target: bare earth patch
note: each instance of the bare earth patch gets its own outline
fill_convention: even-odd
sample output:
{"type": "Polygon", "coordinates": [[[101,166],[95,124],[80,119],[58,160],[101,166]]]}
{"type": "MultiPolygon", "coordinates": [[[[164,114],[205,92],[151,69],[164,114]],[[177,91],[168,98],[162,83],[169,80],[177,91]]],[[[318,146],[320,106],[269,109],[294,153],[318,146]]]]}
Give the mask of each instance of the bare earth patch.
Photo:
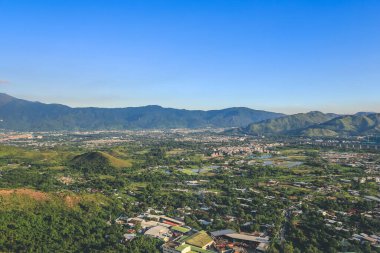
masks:
{"type": "Polygon", "coordinates": [[[61,176],[63,177],[58,178],[59,181],[66,185],[69,185],[73,183],[74,182],[73,178],[69,177],[61,176]]]}
{"type": "Polygon", "coordinates": [[[44,201],[49,199],[49,198],[48,194],[43,192],[37,191],[30,189],[13,189],[7,190],[9,189],[2,189],[4,190],[0,190],[0,195],[3,196],[8,196],[14,194],[18,195],[22,195],[27,196],[33,199],[40,201],[44,201]]]}
{"type": "Polygon", "coordinates": [[[80,197],[76,196],[65,196],[64,199],[64,201],[67,207],[72,208],[77,205],[80,201],[80,197]]]}

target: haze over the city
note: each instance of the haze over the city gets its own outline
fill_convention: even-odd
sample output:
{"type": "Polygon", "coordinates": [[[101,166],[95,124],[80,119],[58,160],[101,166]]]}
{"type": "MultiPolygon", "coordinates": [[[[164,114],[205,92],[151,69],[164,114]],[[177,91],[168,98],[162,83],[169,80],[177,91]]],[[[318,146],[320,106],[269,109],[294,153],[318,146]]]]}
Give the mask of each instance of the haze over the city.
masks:
{"type": "Polygon", "coordinates": [[[371,111],[380,112],[380,32],[380,1],[325,0],[321,1],[107,1],[44,1],[0,0],[0,91],[21,98],[49,103],[60,103],[76,107],[92,106],[101,107],[123,107],[156,104],[167,107],[194,109],[216,109],[239,106],[285,113],[304,112],[314,110],[339,113],[354,113],[358,111],[371,111]]]}

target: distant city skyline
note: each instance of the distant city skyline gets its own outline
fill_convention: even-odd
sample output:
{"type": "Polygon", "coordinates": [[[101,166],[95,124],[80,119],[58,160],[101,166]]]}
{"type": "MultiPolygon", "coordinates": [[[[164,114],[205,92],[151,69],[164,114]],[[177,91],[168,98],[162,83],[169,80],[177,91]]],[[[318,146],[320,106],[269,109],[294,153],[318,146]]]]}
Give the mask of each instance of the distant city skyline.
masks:
{"type": "Polygon", "coordinates": [[[0,91],[18,98],[47,103],[59,103],[75,107],[125,107],[151,105],[176,108],[205,110],[232,107],[241,107],[286,113],[306,112],[314,110],[346,114],[361,111],[380,112],[380,32],[380,2],[373,0],[356,1],[350,0],[292,1],[223,1],[218,0],[190,1],[134,1],[102,0],[54,1],[0,0],[0,91]]]}

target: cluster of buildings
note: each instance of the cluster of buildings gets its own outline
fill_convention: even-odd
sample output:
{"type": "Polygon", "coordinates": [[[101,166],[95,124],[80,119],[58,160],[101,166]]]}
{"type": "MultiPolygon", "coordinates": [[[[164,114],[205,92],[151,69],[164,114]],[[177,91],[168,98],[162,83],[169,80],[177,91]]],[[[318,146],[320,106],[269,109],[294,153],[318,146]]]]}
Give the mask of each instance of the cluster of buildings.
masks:
{"type": "Polygon", "coordinates": [[[148,212],[132,218],[120,217],[116,219],[116,223],[128,227],[128,233],[124,234],[125,241],[133,240],[136,236],[141,235],[147,236],[159,239],[164,242],[162,249],[163,253],[209,253],[256,252],[264,252],[268,249],[270,241],[270,237],[260,232],[250,233],[242,233],[228,229],[216,231],[209,233],[205,231],[199,231],[187,226],[181,219],[168,217],[164,215],[151,214],[148,212]]]}
{"type": "MultiPolygon", "coordinates": [[[[359,214],[367,218],[373,218],[373,216],[365,212],[361,213],[356,209],[351,209],[345,212],[341,211],[326,211],[322,209],[318,210],[324,217],[325,225],[338,231],[353,232],[357,230],[357,228],[350,226],[346,224],[345,219],[339,219],[337,215],[344,217],[353,216],[351,215],[359,214]]],[[[351,240],[355,240],[363,243],[368,242],[373,246],[380,247],[380,237],[376,235],[369,236],[363,232],[359,234],[353,234],[351,240]]],[[[370,213],[380,210],[377,208],[370,213]]],[[[380,216],[376,217],[379,218],[380,216]]]]}
{"type": "Polygon", "coordinates": [[[21,143],[21,144],[25,143],[29,143],[29,144],[33,143],[37,141],[38,142],[43,139],[43,136],[37,133],[38,134],[30,133],[22,133],[13,132],[9,133],[4,133],[0,134],[0,143],[13,144],[17,144],[21,143]]]}
{"type": "Polygon", "coordinates": [[[255,252],[266,252],[269,247],[269,237],[263,234],[258,232],[250,234],[248,233],[239,233],[233,230],[227,229],[223,230],[215,231],[209,234],[203,230],[190,235],[185,235],[168,242],[163,245],[163,253],[184,253],[191,252],[208,253],[217,252],[222,253],[255,252]]]}
{"type": "Polygon", "coordinates": [[[216,133],[221,132],[217,129],[216,128],[213,132],[209,131],[212,129],[207,129],[208,131],[203,130],[199,129],[201,130],[189,130],[185,133],[183,131],[181,136],[177,136],[173,139],[176,141],[183,142],[205,143],[228,143],[245,141],[245,138],[225,135],[215,134],[216,133]]]}
{"type": "Polygon", "coordinates": [[[351,167],[360,167],[365,169],[367,173],[372,173],[379,172],[380,170],[380,165],[374,161],[375,155],[370,153],[366,153],[346,152],[335,152],[331,151],[329,152],[325,152],[321,154],[322,158],[326,160],[331,163],[338,164],[351,167]]]}
{"type": "Polygon", "coordinates": [[[169,242],[165,243],[162,247],[164,253],[189,253],[187,252],[196,253],[211,253],[215,252],[213,249],[214,242],[213,238],[210,237],[206,231],[200,231],[195,233],[187,235],[180,236],[169,242]]]}
{"type": "Polygon", "coordinates": [[[376,176],[372,177],[354,177],[353,179],[358,182],[360,183],[364,183],[374,181],[372,182],[380,183],[380,176],[376,176]]]}
{"type": "Polygon", "coordinates": [[[247,233],[239,233],[235,231],[230,229],[225,229],[227,230],[222,230],[211,232],[211,234],[215,241],[215,247],[218,252],[248,252],[254,249],[256,253],[257,252],[265,252],[269,247],[269,236],[266,236],[262,233],[256,232],[251,234],[247,233]]]}
{"type": "Polygon", "coordinates": [[[373,246],[377,248],[380,248],[380,236],[376,235],[368,235],[364,233],[359,233],[361,234],[354,234],[351,239],[352,240],[359,241],[361,243],[366,243],[366,242],[373,246]]]}
{"type": "Polygon", "coordinates": [[[234,146],[236,145],[226,145],[221,147],[215,148],[213,150],[211,157],[218,157],[226,155],[249,155],[257,153],[270,153],[274,152],[272,148],[284,145],[281,143],[250,143],[252,144],[234,146]]]}

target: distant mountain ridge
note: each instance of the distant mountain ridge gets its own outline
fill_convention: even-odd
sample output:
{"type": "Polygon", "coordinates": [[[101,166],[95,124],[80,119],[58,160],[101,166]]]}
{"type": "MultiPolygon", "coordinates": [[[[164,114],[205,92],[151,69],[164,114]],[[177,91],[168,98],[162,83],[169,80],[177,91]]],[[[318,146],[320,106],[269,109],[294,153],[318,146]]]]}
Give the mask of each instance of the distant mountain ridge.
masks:
{"type": "Polygon", "coordinates": [[[348,136],[361,135],[376,134],[380,134],[380,113],[371,113],[369,114],[359,114],[343,116],[335,118],[329,121],[323,123],[319,125],[311,126],[299,132],[300,135],[314,136],[323,135],[317,133],[324,133],[323,136],[348,136]]]}
{"type": "Polygon", "coordinates": [[[350,136],[372,134],[380,134],[380,113],[363,113],[363,112],[352,115],[325,114],[321,112],[313,111],[314,112],[295,114],[274,119],[270,119],[257,123],[253,123],[244,128],[239,128],[239,132],[254,135],[283,135],[306,136],[350,136]]]}
{"type": "Polygon", "coordinates": [[[284,116],[284,114],[251,109],[242,107],[230,108],[219,110],[210,110],[208,111],[165,108],[158,106],[150,106],[119,108],[96,108],[92,107],[84,108],[72,108],[68,106],[57,104],[46,104],[38,102],[33,102],[15,98],[6,94],[0,93],[0,129],[4,129],[22,131],[48,131],[71,130],[111,130],[134,129],[159,129],[182,128],[201,128],[210,127],[217,128],[240,127],[245,126],[251,123],[284,116]]]}
{"type": "Polygon", "coordinates": [[[256,123],[252,123],[245,128],[242,129],[242,131],[250,134],[259,135],[277,135],[288,134],[294,131],[325,122],[334,118],[338,116],[334,114],[326,114],[316,111],[307,113],[302,113],[286,116],[281,117],[274,119],[270,119],[256,123]]]}

